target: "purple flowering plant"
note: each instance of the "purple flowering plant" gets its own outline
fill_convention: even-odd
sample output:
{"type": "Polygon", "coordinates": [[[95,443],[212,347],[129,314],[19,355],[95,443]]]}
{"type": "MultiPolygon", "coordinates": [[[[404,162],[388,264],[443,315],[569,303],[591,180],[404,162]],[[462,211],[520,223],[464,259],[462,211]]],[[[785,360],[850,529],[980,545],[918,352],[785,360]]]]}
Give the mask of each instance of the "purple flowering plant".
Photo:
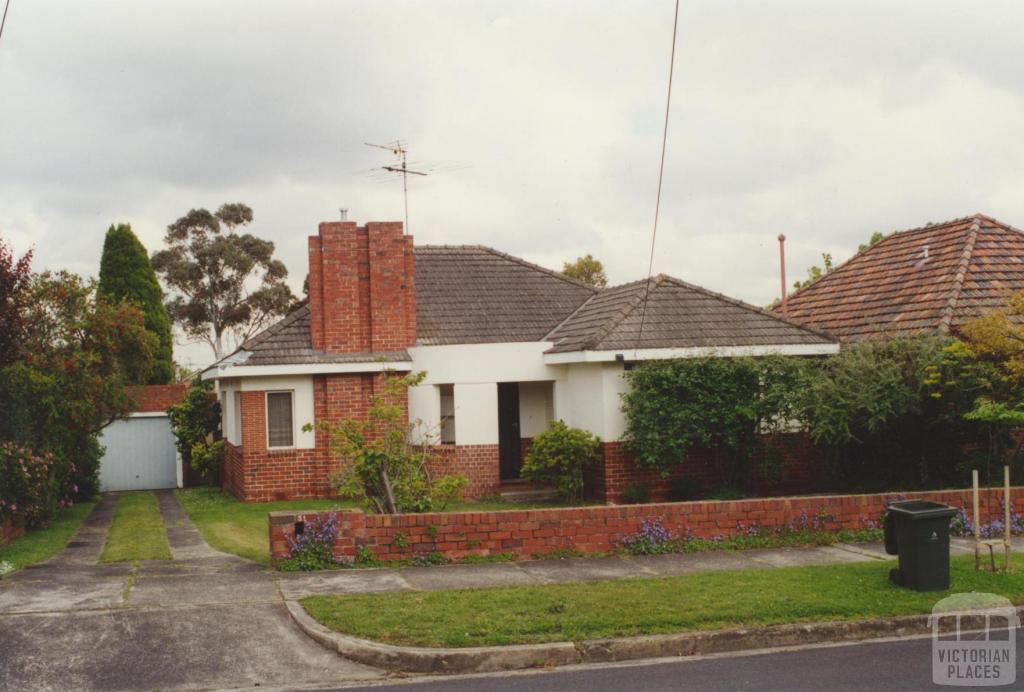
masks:
{"type": "Polygon", "coordinates": [[[277,567],[283,571],[311,571],[332,568],[348,564],[341,558],[334,558],[333,547],[340,525],[340,515],[337,510],[333,510],[324,516],[318,515],[311,520],[303,523],[303,531],[285,537],[289,552],[288,557],[280,560],[277,567]]]}
{"type": "Polygon", "coordinates": [[[621,542],[624,548],[633,555],[648,555],[668,553],[678,551],[679,535],[665,528],[662,524],[660,518],[644,519],[638,532],[624,538],[621,542]]]}

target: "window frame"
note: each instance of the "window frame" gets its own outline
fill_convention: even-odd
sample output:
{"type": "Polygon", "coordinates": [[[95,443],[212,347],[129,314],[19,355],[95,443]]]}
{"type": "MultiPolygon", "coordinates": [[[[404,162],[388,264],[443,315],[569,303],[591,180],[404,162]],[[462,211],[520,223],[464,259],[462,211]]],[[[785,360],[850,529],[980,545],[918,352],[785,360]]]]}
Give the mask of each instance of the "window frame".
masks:
{"type": "Polygon", "coordinates": [[[457,444],[457,425],[454,389],[454,384],[437,384],[439,410],[438,443],[444,445],[453,445],[457,444]],[[443,403],[446,396],[446,390],[450,392],[451,398],[451,415],[445,415],[443,403]],[[446,441],[444,432],[446,419],[450,421],[451,431],[451,439],[446,441]]]}
{"type": "Polygon", "coordinates": [[[264,394],[265,428],[265,435],[266,447],[268,451],[285,450],[289,450],[296,449],[297,434],[295,428],[295,389],[282,389],[280,390],[266,390],[264,394]],[[291,444],[282,446],[272,446],[270,443],[270,423],[269,396],[273,394],[288,394],[290,403],[291,415],[291,444]]]}

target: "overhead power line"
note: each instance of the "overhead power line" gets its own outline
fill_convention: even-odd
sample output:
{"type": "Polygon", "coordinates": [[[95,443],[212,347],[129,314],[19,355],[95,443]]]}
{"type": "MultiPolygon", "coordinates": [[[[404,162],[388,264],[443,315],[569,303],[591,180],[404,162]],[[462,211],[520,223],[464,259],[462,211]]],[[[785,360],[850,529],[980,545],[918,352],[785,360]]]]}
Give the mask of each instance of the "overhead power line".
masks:
{"type": "Polygon", "coordinates": [[[679,11],[680,0],[675,0],[675,5],[670,58],[670,66],[668,78],[667,93],[662,139],[655,208],[649,258],[648,272],[642,304],[641,317],[636,343],[635,350],[639,348],[645,321],[647,305],[653,274],[653,264],[663,182],[672,91],[679,11]]]}
{"type": "Polygon", "coordinates": [[[10,0],[6,0],[3,15],[1,20],[0,18],[0,38],[2,38],[3,32],[5,26],[9,8],[10,0]]]}

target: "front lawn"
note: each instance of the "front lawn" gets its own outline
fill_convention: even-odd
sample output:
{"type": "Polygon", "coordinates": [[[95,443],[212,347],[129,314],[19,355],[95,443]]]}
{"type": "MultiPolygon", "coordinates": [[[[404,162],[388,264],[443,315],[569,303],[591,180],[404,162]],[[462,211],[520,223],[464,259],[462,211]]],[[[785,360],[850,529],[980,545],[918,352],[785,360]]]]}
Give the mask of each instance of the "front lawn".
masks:
{"type": "Polygon", "coordinates": [[[116,562],[123,561],[172,559],[166,532],[155,496],[152,492],[122,492],[118,500],[112,524],[99,562],[116,562]]]}
{"type": "Polygon", "coordinates": [[[331,629],[364,638],[396,645],[464,647],[566,641],[786,623],[868,618],[930,612],[937,601],[953,592],[983,591],[1002,595],[1017,603],[1024,602],[1024,555],[1014,555],[1015,572],[1007,575],[974,571],[973,556],[955,557],[951,563],[952,588],[950,592],[918,593],[890,585],[887,573],[896,563],[888,561],[772,569],[712,572],[666,577],[524,587],[395,593],[349,596],[312,596],[301,601],[311,616],[331,629]]]}
{"type": "MultiPolygon", "coordinates": [[[[292,500],[263,503],[243,503],[217,487],[198,487],[175,491],[179,500],[207,543],[221,551],[234,554],[268,565],[270,564],[267,513],[273,511],[325,510],[334,508],[351,509],[361,506],[356,502],[336,499],[314,499],[292,500]]],[[[549,503],[510,503],[497,498],[488,498],[477,501],[464,501],[449,503],[445,512],[510,510],[544,507],[561,507],[570,505],[549,503]]]]}
{"type": "Polygon", "coordinates": [[[49,559],[65,548],[70,540],[96,503],[91,501],[77,504],[72,507],[60,510],[48,526],[31,530],[0,549],[0,562],[7,561],[17,570],[49,559]]]}
{"type": "Polygon", "coordinates": [[[334,499],[318,499],[283,501],[266,503],[244,503],[218,488],[199,487],[175,491],[179,500],[206,542],[217,550],[238,555],[266,565],[270,564],[267,512],[280,511],[323,510],[341,506],[354,507],[354,503],[347,503],[334,499]]]}

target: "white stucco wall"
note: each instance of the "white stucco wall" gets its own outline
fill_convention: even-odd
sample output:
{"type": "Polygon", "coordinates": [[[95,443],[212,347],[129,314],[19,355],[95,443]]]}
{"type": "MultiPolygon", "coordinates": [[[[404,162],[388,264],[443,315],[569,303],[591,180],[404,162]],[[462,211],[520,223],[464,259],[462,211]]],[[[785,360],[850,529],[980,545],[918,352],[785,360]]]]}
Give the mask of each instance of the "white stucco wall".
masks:
{"type": "MultiPolygon", "coordinates": [[[[545,382],[546,388],[564,372],[564,366],[548,366],[543,363],[542,353],[552,345],[546,342],[527,342],[416,347],[408,349],[413,361],[413,372],[425,371],[427,375],[423,383],[409,391],[410,421],[422,420],[422,429],[430,431],[436,441],[440,419],[439,384],[452,384],[454,393],[456,444],[498,444],[497,382],[545,382]]],[[[539,389],[525,385],[520,391],[521,436],[531,436],[543,429],[549,415],[538,401],[539,389]],[[527,390],[525,405],[523,390],[527,390]]]]}
{"type": "Polygon", "coordinates": [[[240,391],[240,380],[236,379],[217,380],[217,391],[218,399],[221,405],[222,425],[222,432],[225,438],[232,444],[241,446],[240,418],[238,414],[236,394],[240,391]]]}
{"type": "Polygon", "coordinates": [[[304,449],[310,449],[315,447],[315,435],[313,431],[303,433],[302,428],[306,423],[315,423],[313,389],[313,376],[297,375],[299,376],[284,376],[240,378],[241,391],[293,391],[293,416],[295,448],[304,449]]]}
{"type": "Polygon", "coordinates": [[[585,429],[599,436],[604,441],[618,441],[625,430],[625,418],[621,410],[620,394],[626,390],[627,384],[623,377],[624,370],[622,364],[615,362],[605,363],[582,363],[566,365],[565,378],[556,384],[556,415],[571,426],[585,429]]]}
{"type": "Polygon", "coordinates": [[[498,427],[497,383],[479,383],[461,384],[455,383],[454,389],[456,445],[498,444],[498,427]]]}
{"type": "Polygon", "coordinates": [[[519,387],[520,421],[520,435],[524,438],[531,438],[544,431],[549,421],[553,419],[554,412],[553,401],[553,382],[522,382],[519,387]]]}

